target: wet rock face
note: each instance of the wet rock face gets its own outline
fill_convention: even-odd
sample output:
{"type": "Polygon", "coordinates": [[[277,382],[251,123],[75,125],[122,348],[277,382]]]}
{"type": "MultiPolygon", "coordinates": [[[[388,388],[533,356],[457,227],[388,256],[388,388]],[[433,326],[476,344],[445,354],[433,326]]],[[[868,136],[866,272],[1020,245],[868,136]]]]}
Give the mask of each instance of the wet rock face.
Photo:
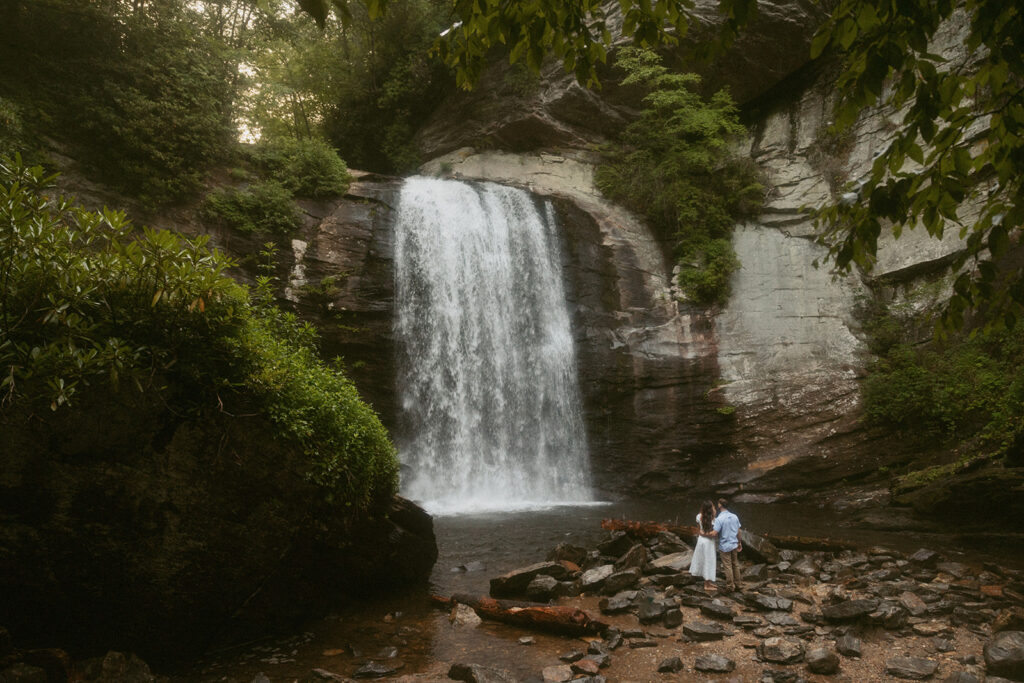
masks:
{"type": "MultiPolygon", "coordinates": [[[[442,104],[417,134],[417,142],[425,159],[431,158],[468,146],[500,149],[515,152],[567,146],[580,148],[614,135],[630,118],[639,101],[636,91],[616,85],[621,75],[607,66],[599,70],[603,86],[601,91],[588,90],[577,83],[557,62],[547,64],[539,78],[526,75],[521,68],[499,61],[487,69],[474,90],[457,94],[442,104]]],[[[810,40],[823,15],[819,6],[809,0],[774,0],[758,4],[757,18],[731,48],[710,63],[692,60],[680,65],[703,76],[708,93],[725,87],[740,104],[756,99],[805,64],[809,52],[810,40]]],[[[667,58],[678,67],[689,49],[713,35],[721,24],[717,1],[699,0],[691,13],[691,28],[681,47],[667,58]]],[[[611,25],[621,20],[618,3],[605,3],[611,25]]],[[[631,42],[620,38],[616,47],[631,42]]]]}
{"type": "Polygon", "coordinates": [[[317,614],[348,595],[426,580],[437,554],[430,517],[403,499],[382,500],[372,516],[354,515],[324,502],[321,492],[306,480],[306,458],[274,437],[272,426],[261,418],[185,417],[171,414],[160,400],[123,393],[111,395],[82,393],[80,410],[33,418],[8,414],[0,426],[4,455],[0,462],[0,595],[0,620],[26,641],[60,642],[72,648],[116,647],[138,652],[153,662],[196,655],[217,638],[226,641],[245,639],[317,614]]]}

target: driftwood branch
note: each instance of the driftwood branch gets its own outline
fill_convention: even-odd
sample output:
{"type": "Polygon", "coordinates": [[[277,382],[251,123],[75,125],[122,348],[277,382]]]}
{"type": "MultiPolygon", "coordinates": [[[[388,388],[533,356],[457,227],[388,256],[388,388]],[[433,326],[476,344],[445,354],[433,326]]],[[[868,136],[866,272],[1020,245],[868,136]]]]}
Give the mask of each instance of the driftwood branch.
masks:
{"type": "Polygon", "coordinates": [[[430,596],[431,603],[440,608],[449,609],[459,602],[472,608],[481,618],[527,628],[573,636],[596,635],[607,629],[608,624],[595,619],[585,611],[573,607],[507,600],[500,600],[484,596],[473,596],[465,594],[453,594],[450,598],[434,595],[430,596]]]}

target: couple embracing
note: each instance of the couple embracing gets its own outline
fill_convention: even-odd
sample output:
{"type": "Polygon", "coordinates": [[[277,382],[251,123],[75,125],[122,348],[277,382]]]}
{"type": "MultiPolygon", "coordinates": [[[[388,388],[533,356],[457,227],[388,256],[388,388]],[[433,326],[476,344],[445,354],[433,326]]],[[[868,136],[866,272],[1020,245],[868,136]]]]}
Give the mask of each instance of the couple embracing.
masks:
{"type": "Polygon", "coordinates": [[[693,575],[703,577],[705,590],[715,589],[714,583],[716,575],[716,543],[721,556],[727,590],[731,592],[739,589],[741,583],[740,579],[738,553],[743,549],[738,539],[738,531],[741,525],[737,516],[728,510],[727,501],[720,497],[717,509],[709,499],[704,502],[697,517],[698,538],[693,554],[689,571],[693,575]]]}

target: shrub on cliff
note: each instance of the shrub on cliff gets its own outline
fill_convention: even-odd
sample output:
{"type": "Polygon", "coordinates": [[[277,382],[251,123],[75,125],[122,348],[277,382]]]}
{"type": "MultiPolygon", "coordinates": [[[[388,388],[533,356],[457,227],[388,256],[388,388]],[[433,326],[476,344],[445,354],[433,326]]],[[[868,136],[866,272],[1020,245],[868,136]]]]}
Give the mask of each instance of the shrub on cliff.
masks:
{"type": "Polygon", "coordinates": [[[80,386],[108,383],[112,390],[161,392],[174,412],[198,414],[211,410],[264,414],[273,421],[280,436],[301,446],[309,461],[308,477],[323,487],[326,498],[360,507],[394,492],[398,475],[394,450],[382,425],[338,367],[326,364],[317,356],[315,330],[273,306],[264,280],[254,296],[223,273],[231,260],[205,246],[207,238],[188,239],[167,231],[133,228],[118,211],[90,212],[47,194],[51,180],[38,168],[26,168],[19,160],[0,160],[0,366],[0,410],[14,404],[50,410],[71,409],[80,386]]]}
{"type": "Polygon", "coordinates": [[[350,179],[346,164],[326,142],[316,139],[279,138],[261,142],[254,147],[252,156],[255,163],[268,177],[282,185],[294,195],[299,197],[318,198],[344,195],[348,188],[350,179]]]}
{"type": "Polygon", "coordinates": [[[616,65],[627,74],[622,83],[641,87],[646,93],[640,118],[626,128],[616,143],[605,148],[605,160],[597,171],[596,182],[604,194],[643,215],[659,235],[674,240],[674,250],[680,266],[680,284],[687,296],[698,303],[724,302],[729,293],[729,276],[740,265],[728,241],[734,222],[757,211],[763,199],[763,191],[752,163],[742,161],[730,145],[745,132],[731,97],[721,90],[705,102],[695,90],[701,79],[695,74],[671,73],[653,51],[631,48],[622,50],[616,65]]]}

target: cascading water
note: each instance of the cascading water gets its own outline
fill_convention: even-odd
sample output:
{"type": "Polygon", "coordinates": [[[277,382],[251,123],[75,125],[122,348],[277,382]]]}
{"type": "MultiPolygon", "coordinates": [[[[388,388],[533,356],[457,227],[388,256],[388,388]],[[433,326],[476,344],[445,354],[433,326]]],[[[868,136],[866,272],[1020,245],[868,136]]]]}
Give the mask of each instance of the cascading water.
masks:
{"type": "Polygon", "coordinates": [[[543,216],[525,191],[489,183],[479,184],[415,177],[404,182],[397,213],[395,254],[400,416],[399,449],[404,466],[402,492],[436,514],[491,510],[511,510],[591,500],[589,469],[576,374],[575,353],[560,269],[559,248],[550,205],[543,216]]]}

